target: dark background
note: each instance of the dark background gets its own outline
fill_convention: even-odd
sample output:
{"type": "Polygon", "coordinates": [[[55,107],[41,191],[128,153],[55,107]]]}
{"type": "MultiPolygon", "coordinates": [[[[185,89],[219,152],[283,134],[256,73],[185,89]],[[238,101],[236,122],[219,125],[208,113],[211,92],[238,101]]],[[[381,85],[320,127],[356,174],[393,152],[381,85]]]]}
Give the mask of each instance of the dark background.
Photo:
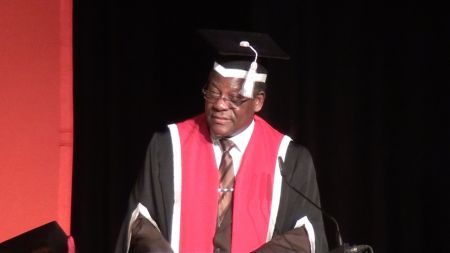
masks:
{"type": "MultiPolygon", "coordinates": [[[[200,90],[212,64],[203,52],[195,32],[199,28],[234,29],[269,33],[291,57],[290,61],[270,64],[268,96],[262,116],[279,129],[309,148],[315,161],[323,208],[339,221],[344,241],[353,244],[370,244],[376,252],[444,252],[448,247],[448,208],[449,194],[446,188],[450,146],[450,105],[448,92],[450,63],[450,28],[448,14],[445,8],[431,4],[372,1],[327,3],[320,1],[230,1],[201,4],[172,2],[74,0],[75,135],[72,231],[79,252],[112,252],[126,207],[128,194],[142,162],[147,143],[157,128],[194,115],[204,110],[200,90]]],[[[330,248],[335,246],[334,227],[327,221],[330,248]]]]}

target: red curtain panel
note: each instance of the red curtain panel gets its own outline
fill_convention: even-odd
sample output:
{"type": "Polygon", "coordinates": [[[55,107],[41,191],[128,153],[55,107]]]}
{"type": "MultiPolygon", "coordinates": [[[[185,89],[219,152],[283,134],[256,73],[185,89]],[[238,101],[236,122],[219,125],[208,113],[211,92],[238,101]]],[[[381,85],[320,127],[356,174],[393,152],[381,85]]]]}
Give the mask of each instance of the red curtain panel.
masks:
{"type": "Polygon", "coordinates": [[[55,219],[68,235],[70,231],[73,137],[73,116],[72,87],[73,83],[72,46],[72,0],[12,1],[0,0],[0,171],[0,242],[4,241],[55,219]]]}

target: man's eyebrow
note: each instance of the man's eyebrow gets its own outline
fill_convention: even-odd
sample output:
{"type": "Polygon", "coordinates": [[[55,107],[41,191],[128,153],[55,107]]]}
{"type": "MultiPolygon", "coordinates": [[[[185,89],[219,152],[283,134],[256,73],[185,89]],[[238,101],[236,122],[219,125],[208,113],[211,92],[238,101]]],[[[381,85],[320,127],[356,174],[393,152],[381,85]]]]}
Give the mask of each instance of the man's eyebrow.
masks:
{"type": "Polygon", "coordinates": [[[217,90],[217,84],[214,80],[210,80],[209,82],[208,80],[208,86],[212,86],[216,88],[217,90]]]}
{"type": "MultiPolygon", "coordinates": [[[[222,92],[218,87],[217,82],[213,80],[208,80],[206,87],[211,86],[218,90],[218,91],[222,92]]],[[[234,93],[239,94],[240,92],[240,88],[237,88],[237,89],[230,91],[230,93],[234,93]]]]}

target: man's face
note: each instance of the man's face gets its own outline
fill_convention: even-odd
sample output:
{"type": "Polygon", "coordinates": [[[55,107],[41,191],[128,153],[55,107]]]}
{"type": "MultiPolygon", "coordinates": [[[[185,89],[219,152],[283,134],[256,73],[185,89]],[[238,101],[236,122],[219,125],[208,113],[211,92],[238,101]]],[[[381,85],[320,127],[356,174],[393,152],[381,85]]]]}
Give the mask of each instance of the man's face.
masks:
{"type": "Polygon", "coordinates": [[[261,92],[255,96],[255,98],[246,100],[242,104],[233,106],[230,100],[236,100],[236,98],[243,98],[238,94],[245,79],[231,78],[226,78],[214,71],[210,75],[208,84],[206,88],[208,92],[216,95],[220,94],[219,99],[205,99],[205,112],[209,128],[212,134],[217,137],[231,137],[243,131],[252,121],[255,113],[261,110],[264,102],[265,93],[261,92]]]}

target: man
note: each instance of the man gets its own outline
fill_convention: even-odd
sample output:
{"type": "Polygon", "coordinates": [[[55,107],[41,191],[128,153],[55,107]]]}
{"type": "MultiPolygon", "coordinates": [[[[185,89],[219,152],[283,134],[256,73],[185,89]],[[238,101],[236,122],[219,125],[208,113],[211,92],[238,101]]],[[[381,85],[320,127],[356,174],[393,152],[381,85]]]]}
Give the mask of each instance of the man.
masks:
{"type": "Polygon", "coordinates": [[[280,133],[257,115],[264,105],[267,72],[257,61],[257,57],[284,57],[282,51],[267,35],[227,31],[204,30],[200,33],[219,51],[224,49],[226,56],[216,61],[203,90],[205,102],[205,112],[193,118],[169,126],[167,131],[155,133],[148,148],[144,168],[130,197],[129,210],[120,234],[116,252],[302,252],[327,252],[327,246],[321,212],[300,194],[305,195],[316,204],[321,204],[312,159],[306,148],[292,142],[290,138],[280,133]],[[243,55],[254,55],[254,61],[229,59],[230,54],[243,55]]]}

